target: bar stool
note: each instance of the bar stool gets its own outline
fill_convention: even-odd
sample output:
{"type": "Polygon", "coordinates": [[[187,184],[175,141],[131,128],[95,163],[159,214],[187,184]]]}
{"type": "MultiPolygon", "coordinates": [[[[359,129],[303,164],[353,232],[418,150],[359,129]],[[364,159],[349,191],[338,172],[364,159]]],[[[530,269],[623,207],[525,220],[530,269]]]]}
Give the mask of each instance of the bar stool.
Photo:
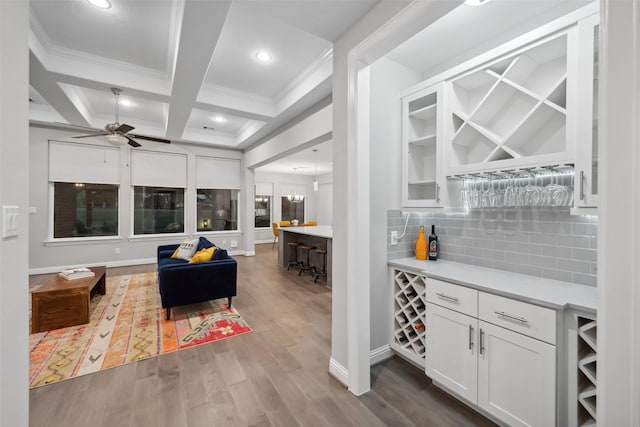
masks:
{"type": "Polygon", "coordinates": [[[303,244],[299,242],[289,242],[288,245],[293,252],[294,253],[293,260],[288,261],[287,270],[288,270],[293,266],[298,266],[302,264],[302,262],[298,261],[298,248],[303,244]]]}
{"type": "Polygon", "coordinates": [[[317,269],[314,279],[314,283],[316,283],[317,279],[320,277],[327,279],[326,262],[327,250],[325,249],[316,249],[315,253],[324,255],[323,256],[323,266],[322,271],[318,272],[317,269]]]}
{"type": "Polygon", "coordinates": [[[306,254],[306,264],[302,261],[301,267],[299,271],[299,276],[305,271],[313,271],[311,270],[317,271],[316,267],[311,265],[310,264],[310,258],[309,258],[311,250],[316,248],[316,246],[308,245],[304,244],[299,246],[302,251],[307,253],[306,254]]]}

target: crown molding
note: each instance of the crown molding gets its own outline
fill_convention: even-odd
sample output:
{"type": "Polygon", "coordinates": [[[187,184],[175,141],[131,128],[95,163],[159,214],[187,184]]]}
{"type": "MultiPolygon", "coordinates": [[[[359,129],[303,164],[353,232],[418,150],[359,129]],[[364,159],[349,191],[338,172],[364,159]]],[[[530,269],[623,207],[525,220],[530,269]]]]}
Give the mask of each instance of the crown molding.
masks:
{"type": "Polygon", "coordinates": [[[316,86],[326,78],[332,75],[333,71],[333,48],[331,47],[324,51],[298,75],[277,94],[274,100],[278,114],[284,110],[300,98],[308,93],[312,88],[316,86]],[[296,92],[303,92],[301,93],[296,96],[296,92]]]}
{"type": "Polygon", "coordinates": [[[185,0],[178,0],[173,2],[172,3],[170,22],[169,26],[173,30],[170,31],[169,42],[167,48],[167,58],[166,69],[167,75],[171,76],[172,81],[175,73],[175,69],[177,64],[179,41],[182,28],[182,24],[184,12],[185,0]]]}

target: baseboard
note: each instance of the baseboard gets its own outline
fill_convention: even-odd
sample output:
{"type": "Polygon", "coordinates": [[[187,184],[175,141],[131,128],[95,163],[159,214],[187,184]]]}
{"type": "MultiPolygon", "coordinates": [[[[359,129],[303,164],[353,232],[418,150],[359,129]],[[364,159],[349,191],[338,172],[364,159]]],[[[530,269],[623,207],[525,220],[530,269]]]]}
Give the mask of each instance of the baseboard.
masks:
{"type": "Polygon", "coordinates": [[[348,376],[349,378],[348,370],[334,359],[330,357],[329,369],[329,373],[334,377],[346,387],[348,387],[348,376]]]}
{"type": "Polygon", "coordinates": [[[255,240],[254,243],[257,244],[273,244],[273,239],[269,239],[265,240],[255,240]]]}
{"type": "Polygon", "coordinates": [[[370,351],[370,365],[372,366],[380,363],[393,357],[394,353],[388,344],[387,344],[370,351]]]}
{"type": "Polygon", "coordinates": [[[105,262],[72,264],[68,265],[47,267],[41,268],[33,268],[29,269],[29,275],[45,274],[58,272],[64,269],[72,268],[77,267],[80,265],[88,267],[95,266],[103,265],[107,267],[119,267],[136,265],[151,264],[155,264],[158,260],[155,258],[149,258],[145,259],[139,259],[115,261],[111,261],[105,262]]]}

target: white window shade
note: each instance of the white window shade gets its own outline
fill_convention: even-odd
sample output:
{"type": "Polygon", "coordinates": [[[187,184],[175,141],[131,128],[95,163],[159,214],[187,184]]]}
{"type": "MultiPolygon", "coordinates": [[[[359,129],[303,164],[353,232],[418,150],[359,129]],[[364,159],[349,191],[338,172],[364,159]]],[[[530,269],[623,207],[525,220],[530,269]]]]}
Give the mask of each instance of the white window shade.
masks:
{"type": "Polygon", "coordinates": [[[137,186],[186,188],[187,184],[187,156],[182,154],[166,153],[147,151],[137,149],[132,151],[131,164],[131,185],[137,186]]]}
{"type": "Polygon", "coordinates": [[[271,183],[256,182],[255,187],[255,194],[258,195],[273,195],[273,184],[271,183]]]}
{"type": "Polygon", "coordinates": [[[196,162],[196,186],[200,189],[241,189],[241,173],[240,160],[198,156],[196,162]]]}
{"type": "Polygon", "coordinates": [[[115,147],[83,144],[55,141],[49,141],[49,182],[87,183],[110,184],[120,185],[120,149],[115,147]]]}

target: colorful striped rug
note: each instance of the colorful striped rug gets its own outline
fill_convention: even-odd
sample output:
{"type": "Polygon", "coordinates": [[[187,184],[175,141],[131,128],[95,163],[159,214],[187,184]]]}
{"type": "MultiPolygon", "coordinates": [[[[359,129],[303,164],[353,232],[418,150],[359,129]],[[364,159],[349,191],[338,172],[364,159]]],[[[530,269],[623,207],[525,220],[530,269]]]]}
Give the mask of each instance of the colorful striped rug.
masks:
{"type": "Polygon", "coordinates": [[[166,353],[250,332],[251,328],[233,308],[227,309],[227,298],[172,309],[172,320],[166,321],[160,300],[155,273],[107,277],[107,291],[105,296],[96,295],[91,301],[91,315],[89,324],[30,334],[30,388],[39,386],[95,372],[166,353]]]}

